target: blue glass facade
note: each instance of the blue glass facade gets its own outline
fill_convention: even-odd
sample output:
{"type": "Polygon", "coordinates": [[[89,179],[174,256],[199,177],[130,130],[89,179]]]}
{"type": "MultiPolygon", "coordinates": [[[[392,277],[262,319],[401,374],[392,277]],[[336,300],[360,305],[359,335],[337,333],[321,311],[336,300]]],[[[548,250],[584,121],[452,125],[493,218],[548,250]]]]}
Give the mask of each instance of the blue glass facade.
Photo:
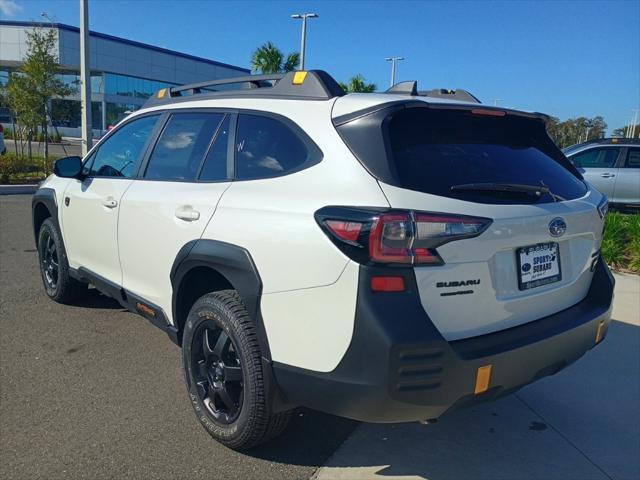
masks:
{"type": "MultiPolygon", "coordinates": [[[[108,73],[95,73],[91,75],[92,109],[92,118],[93,128],[99,130],[105,130],[108,126],[116,123],[122,117],[125,112],[137,110],[145,101],[159,90],[176,84],[151,80],[130,76],[108,73]],[[114,101],[117,97],[129,97],[131,101],[114,101]],[[102,97],[102,101],[96,101],[96,95],[102,97]]],[[[80,105],[77,93],[72,98],[58,99],[52,99],[52,121],[55,126],[74,128],[80,128],[80,105]]],[[[80,85],[80,77],[78,72],[70,71],[65,71],[57,75],[60,80],[77,91],[80,85]]],[[[11,71],[7,69],[0,69],[0,86],[7,85],[11,71]]]]}

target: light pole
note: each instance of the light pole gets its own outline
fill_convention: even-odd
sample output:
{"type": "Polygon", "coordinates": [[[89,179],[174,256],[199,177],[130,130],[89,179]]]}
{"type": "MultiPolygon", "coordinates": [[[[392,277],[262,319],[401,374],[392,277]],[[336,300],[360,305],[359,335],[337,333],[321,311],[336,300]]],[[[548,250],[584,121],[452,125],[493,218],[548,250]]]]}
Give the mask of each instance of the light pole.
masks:
{"type": "Polygon", "coordinates": [[[307,18],[318,18],[318,15],[314,13],[307,13],[305,14],[297,14],[291,15],[291,19],[301,19],[302,21],[301,47],[300,52],[300,70],[304,70],[305,60],[306,33],[307,18]]]}
{"type": "MultiPolygon", "coordinates": [[[[49,98],[44,103],[44,129],[43,133],[44,147],[44,152],[45,168],[48,169],[49,145],[48,131],[49,113],[49,98]]],[[[54,23],[50,17],[47,12],[42,12],[41,17],[49,22],[51,28],[54,28],[54,23]]]]}
{"type": "Polygon", "coordinates": [[[386,57],[385,59],[386,61],[390,61],[392,62],[391,75],[391,86],[392,88],[395,83],[396,62],[404,60],[404,57],[386,57]]]}
{"type": "Polygon", "coordinates": [[[92,147],[92,132],[90,76],[89,47],[88,10],[88,0],[80,0],[80,58],[81,88],[81,103],[82,115],[81,119],[82,141],[82,151],[84,157],[92,147]]]}

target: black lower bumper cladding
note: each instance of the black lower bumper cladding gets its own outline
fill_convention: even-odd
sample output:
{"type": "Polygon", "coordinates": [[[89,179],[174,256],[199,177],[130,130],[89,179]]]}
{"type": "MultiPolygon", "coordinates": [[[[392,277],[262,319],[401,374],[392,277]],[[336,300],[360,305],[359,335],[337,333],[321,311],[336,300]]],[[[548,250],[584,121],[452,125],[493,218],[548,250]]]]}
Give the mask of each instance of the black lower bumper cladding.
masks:
{"type": "Polygon", "coordinates": [[[388,274],[388,269],[361,266],[354,332],[351,344],[341,362],[332,372],[324,373],[306,370],[274,362],[273,367],[277,382],[285,398],[289,402],[337,415],[368,422],[398,422],[437,418],[446,412],[504,395],[538,379],[556,373],[579,358],[605,336],[611,314],[614,280],[606,264],[600,258],[587,295],[581,302],[556,314],[513,328],[477,337],[450,342],[443,338],[421,306],[413,269],[396,270],[394,275],[403,275],[407,289],[404,293],[372,293],[370,287],[371,276],[388,274]],[[478,367],[492,365],[489,388],[481,394],[474,394],[478,367]]]}

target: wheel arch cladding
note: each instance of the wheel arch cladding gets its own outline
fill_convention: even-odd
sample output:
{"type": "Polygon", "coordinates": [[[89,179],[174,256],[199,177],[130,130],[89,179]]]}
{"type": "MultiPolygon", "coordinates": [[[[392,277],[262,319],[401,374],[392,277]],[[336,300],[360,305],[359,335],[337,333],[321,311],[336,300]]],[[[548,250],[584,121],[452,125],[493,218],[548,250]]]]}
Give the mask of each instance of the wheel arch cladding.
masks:
{"type": "Polygon", "coordinates": [[[57,207],[55,192],[55,190],[48,188],[41,188],[35,192],[32,198],[32,218],[35,243],[37,244],[38,240],[38,234],[41,226],[44,221],[47,218],[51,217],[59,231],[60,231],[58,220],[57,207]]]}
{"type": "Polygon", "coordinates": [[[182,247],[178,253],[171,270],[170,277],[173,289],[172,302],[172,311],[174,322],[181,340],[183,327],[191,307],[197,298],[206,293],[227,289],[235,289],[241,296],[248,313],[256,324],[256,330],[263,357],[270,361],[271,357],[267,337],[260,310],[260,301],[262,289],[262,282],[252,258],[246,249],[229,243],[213,240],[202,239],[189,242],[182,247]]]}

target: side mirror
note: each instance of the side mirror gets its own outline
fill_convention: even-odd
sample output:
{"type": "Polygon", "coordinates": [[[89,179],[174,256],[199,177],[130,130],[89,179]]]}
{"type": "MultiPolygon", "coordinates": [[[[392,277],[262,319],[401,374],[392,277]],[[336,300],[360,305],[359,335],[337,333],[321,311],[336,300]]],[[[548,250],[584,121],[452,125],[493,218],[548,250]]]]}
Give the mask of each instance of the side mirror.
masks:
{"type": "Polygon", "coordinates": [[[82,171],[83,166],[81,157],[77,156],[69,156],[57,160],[54,165],[54,174],[59,177],[66,178],[75,178],[79,177],[82,171]]]}

